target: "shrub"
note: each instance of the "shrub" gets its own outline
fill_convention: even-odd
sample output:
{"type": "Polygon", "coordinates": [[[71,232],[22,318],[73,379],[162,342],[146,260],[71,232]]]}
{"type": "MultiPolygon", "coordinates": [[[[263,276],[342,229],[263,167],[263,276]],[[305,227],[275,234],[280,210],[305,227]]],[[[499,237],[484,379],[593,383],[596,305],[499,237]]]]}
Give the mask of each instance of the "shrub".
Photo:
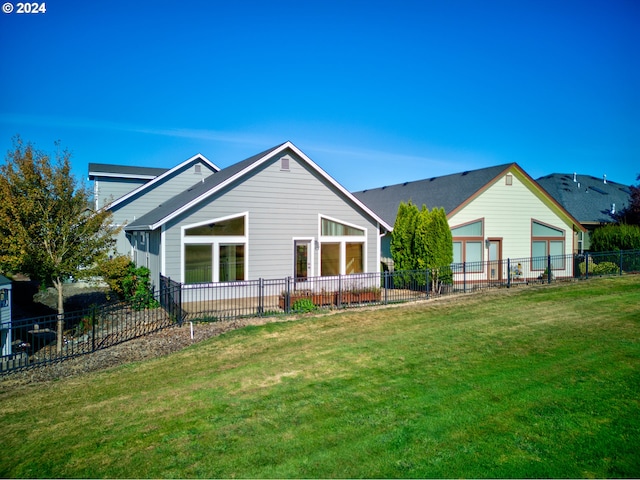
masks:
{"type": "Polygon", "coordinates": [[[302,298],[295,301],[292,306],[291,310],[298,313],[306,313],[314,311],[317,309],[316,305],[310,299],[306,298],[302,298]]]}
{"type": "MultiPolygon", "coordinates": [[[[587,268],[586,261],[582,261],[584,262],[580,262],[578,266],[581,277],[582,276],[586,274],[587,268]]],[[[593,273],[594,268],[595,264],[593,258],[594,257],[588,257],[588,270],[590,274],[593,273]]]]}
{"type": "MultiPolygon", "coordinates": [[[[597,264],[594,261],[593,257],[589,257],[588,273],[591,275],[602,275],[619,274],[619,266],[615,263],[607,261],[604,261],[597,264]]],[[[578,266],[580,275],[585,275],[586,271],[586,262],[582,261],[578,266]]]]}
{"type": "Polygon", "coordinates": [[[591,234],[591,250],[595,252],[605,252],[621,250],[633,250],[640,249],[640,226],[622,224],[620,225],[606,225],[598,228],[591,234]]]}
{"type": "Polygon", "coordinates": [[[150,280],[150,270],[145,267],[136,267],[134,263],[126,256],[117,256],[105,262],[101,265],[100,270],[104,280],[117,295],[120,299],[131,303],[132,308],[139,310],[150,308],[156,308],[159,304],[153,297],[153,290],[150,280]]]}
{"type": "Polygon", "coordinates": [[[590,271],[595,275],[604,275],[615,274],[619,273],[619,266],[612,262],[605,262],[607,261],[597,264],[593,265],[593,271],[590,264],[590,271]]]}
{"type": "Polygon", "coordinates": [[[99,270],[100,274],[113,292],[117,294],[119,298],[124,299],[125,297],[125,293],[123,283],[124,278],[128,275],[130,266],[133,264],[129,257],[120,255],[109,259],[105,261],[100,265],[99,270]]]}

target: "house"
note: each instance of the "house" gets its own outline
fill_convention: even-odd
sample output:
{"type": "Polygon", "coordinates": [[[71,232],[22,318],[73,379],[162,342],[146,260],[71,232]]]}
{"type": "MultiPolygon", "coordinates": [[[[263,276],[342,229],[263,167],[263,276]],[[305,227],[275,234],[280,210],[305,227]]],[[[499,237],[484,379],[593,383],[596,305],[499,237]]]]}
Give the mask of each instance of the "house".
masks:
{"type": "Polygon", "coordinates": [[[153,282],[157,285],[161,274],[181,283],[194,284],[291,277],[301,279],[317,276],[332,276],[379,271],[380,236],[392,228],[367,206],[339,184],[292,143],[286,142],[221,170],[206,167],[201,156],[201,177],[194,176],[193,165],[189,166],[191,176],[183,169],[179,171],[182,189],[177,191],[178,182],[169,178],[176,169],[168,170],[110,203],[108,207],[123,225],[126,242],[118,242],[118,253],[131,254],[136,264],[150,267],[153,282]],[[164,178],[172,190],[160,185],[164,178]]]}
{"type": "MultiPolygon", "coordinates": [[[[94,200],[96,209],[107,207],[112,212],[114,225],[123,226],[134,221],[164,201],[219,171],[218,167],[201,154],[197,154],[171,169],[89,163],[89,179],[94,182],[94,200]]],[[[116,249],[119,253],[132,255],[132,242],[122,230],[117,239],[116,249]]]]}
{"type": "MultiPolygon", "coordinates": [[[[367,205],[387,223],[393,226],[399,203],[411,201],[419,207],[425,204],[428,208],[441,207],[445,210],[453,237],[454,263],[495,262],[496,268],[487,268],[485,263],[476,263],[472,268],[477,269],[479,274],[485,274],[489,280],[502,280],[507,278],[500,261],[504,259],[528,259],[550,255],[570,255],[576,250],[578,235],[585,230],[576,219],[542,188],[516,163],[497,166],[366,190],[354,193],[357,198],[367,205]]],[[[563,258],[553,262],[552,268],[556,277],[572,275],[573,264],[563,258]]],[[[546,267],[546,262],[529,262],[530,274],[538,271],[542,274],[546,267]]],[[[390,235],[386,235],[382,244],[383,257],[390,257],[390,235]]]]}
{"type": "Polygon", "coordinates": [[[1,275],[0,276],[0,356],[6,356],[11,355],[11,344],[12,340],[11,335],[11,305],[12,281],[1,275]]]}
{"type": "Polygon", "coordinates": [[[631,191],[629,186],[607,180],[606,175],[601,178],[574,173],[569,174],[554,173],[537,179],[537,183],[543,187],[546,191],[574,217],[580,222],[587,232],[579,238],[578,251],[590,250],[590,235],[596,227],[615,221],[615,215],[630,205],[631,201],[631,191]]]}

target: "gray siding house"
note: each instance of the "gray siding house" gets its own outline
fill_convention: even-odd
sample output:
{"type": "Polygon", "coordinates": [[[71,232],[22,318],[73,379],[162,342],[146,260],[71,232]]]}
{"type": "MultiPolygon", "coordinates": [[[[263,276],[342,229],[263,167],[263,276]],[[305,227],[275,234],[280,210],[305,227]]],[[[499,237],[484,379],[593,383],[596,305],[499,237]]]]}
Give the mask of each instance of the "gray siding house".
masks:
{"type": "MultiPolygon", "coordinates": [[[[220,170],[217,166],[202,155],[197,154],[171,169],[123,166],[119,165],[97,164],[89,163],[89,179],[94,181],[94,200],[96,208],[109,208],[113,215],[114,224],[118,226],[127,225],[146,213],[168,198],[179,193],[220,170]]],[[[124,230],[118,235],[116,249],[118,253],[129,255],[133,254],[132,246],[145,239],[129,239],[124,230]]],[[[146,245],[144,249],[148,250],[150,246],[146,245]]]]}
{"type": "MultiPolygon", "coordinates": [[[[386,222],[338,183],[293,144],[286,142],[193,182],[171,196],[163,189],[159,198],[148,189],[149,184],[141,187],[135,210],[131,209],[124,229],[129,249],[135,262],[151,269],[153,283],[158,284],[160,274],[186,284],[225,282],[291,277],[302,278],[376,272],[380,270],[380,236],[392,229],[386,222]]],[[[115,209],[124,202],[117,200],[108,208],[115,209]]],[[[127,250],[119,246],[121,254],[127,250]]]]}

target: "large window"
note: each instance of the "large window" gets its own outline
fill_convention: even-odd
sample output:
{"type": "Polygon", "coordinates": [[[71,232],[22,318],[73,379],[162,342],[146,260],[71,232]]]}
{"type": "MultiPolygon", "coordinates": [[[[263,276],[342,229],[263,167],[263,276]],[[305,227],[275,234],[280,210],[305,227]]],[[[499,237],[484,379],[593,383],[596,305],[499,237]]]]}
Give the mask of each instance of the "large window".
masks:
{"type": "Polygon", "coordinates": [[[365,229],[327,218],[321,216],[320,239],[320,258],[321,276],[332,276],[342,274],[362,273],[365,269],[365,250],[366,234],[365,229]]]}
{"type": "Polygon", "coordinates": [[[483,254],[484,250],[483,245],[483,220],[477,220],[451,229],[453,240],[453,263],[467,263],[466,267],[466,271],[471,272],[483,272],[483,254]]]}
{"type": "Polygon", "coordinates": [[[184,282],[188,284],[214,282],[224,282],[245,280],[246,262],[246,214],[241,216],[220,218],[209,222],[184,228],[184,282]]]}
{"type": "Polygon", "coordinates": [[[536,221],[532,221],[532,238],[531,242],[532,262],[532,266],[533,270],[545,270],[547,266],[547,256],[551,256],[551,266],[552,270],[563,270],[565,267],[564,244],[565,231],[536,221]]]}

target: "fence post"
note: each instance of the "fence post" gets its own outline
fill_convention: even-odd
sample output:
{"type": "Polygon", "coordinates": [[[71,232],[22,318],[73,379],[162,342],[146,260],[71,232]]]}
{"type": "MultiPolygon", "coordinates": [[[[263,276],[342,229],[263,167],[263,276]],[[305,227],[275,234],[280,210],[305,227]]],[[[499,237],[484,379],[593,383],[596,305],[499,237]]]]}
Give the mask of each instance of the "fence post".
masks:
{"type": "Polygon", "coordinates": [[[430,291],[429,289],[430,287],[429,270],[427,267],[426,272],[426,296],[428,300],[430,297],[430,291]]]}
{"type": "Polygon", "coordinates": [[[619,261],[619,275],[621,276],[623,272],[623,250],[620,250],[619,261]]]}
{"type": "Polygon", "coordinates": [[[510,288],[511,284],[511,273],[510,258],[507,258],[507,278],[508,276],[507,284],[507,288],[510,288]]]}
{"type": "Polygon", "coordinates": [[[465,293],[467,292],[466,283],[466,262],[467,261],[463,262],[463,292],[465,293]]]}
{"type": "Polygon", "coordinates": [[[96,339],[96,309],[92,309],[91,311],[91,315],[92,331],[92,352],[95,352],[96,348],[95,349],[96,339]]]}
{"type": "Polygon", "coordinates": [[[291,285],[291,277],[287,277],[286,280],[286,289],[284,302],[285,306],[285,311],[286,313],[290,313],[290,305],[291,285]]]}
{"type": "Polygon", "coordinates": [[[589,253],[587,252],[585,252],[585,279],[588,279],[589,275],[589,253]]]}
{"type": "Polygon", "coordinates": [[[338,283],[339,281],[338,288],[338,292],[336,300],[337,308],[340,309],[342,308],[342,275],[338,275],[338,283]]]}
{"type": "Polygon", "coordinates": [[[259,278],[259,282],[258,301],[258,316],[262,316],[264,312],[264,280],[263,278],[259,278]]]}
{"type": "Polygon", "coordinates": [[[552,283],[551,282],[551,275],[552,277],[551,268],[551,255],[548,255],[547,262],[547,276],[548,284],[552,283]]]}
{"type": "Polygon", "coordinates": [[[383,271],[384,279],[384,304],[387,305],[388,303],[388,299],[389,279],[389,271],[383,271]]]}

